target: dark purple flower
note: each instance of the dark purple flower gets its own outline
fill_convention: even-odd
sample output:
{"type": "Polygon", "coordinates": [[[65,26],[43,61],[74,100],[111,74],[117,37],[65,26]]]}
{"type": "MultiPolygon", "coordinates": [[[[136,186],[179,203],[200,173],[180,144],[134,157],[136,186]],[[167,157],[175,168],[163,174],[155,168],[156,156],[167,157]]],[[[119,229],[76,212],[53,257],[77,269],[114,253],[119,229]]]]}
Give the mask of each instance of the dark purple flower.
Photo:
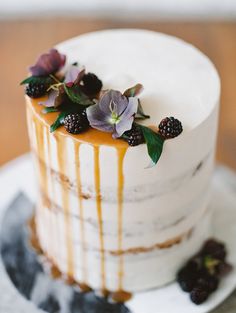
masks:
{"type": "Polygon", "coordinates": [[[66,56],[62,54],[61,54],[55,49],[51,49],[48,53],[42,54],[38,59],[35,65],[31,66],[29,69],[30,73],[31,71],[32,76],[45,76],[56,73],[59,70],[64,66],[66,60],[66,56]]]}
{"type": "Polygon", "coordinates": [[[113,133],[113,137],[116,138],[121,137],[124,132],[131,129],[134,119],[135,114],[137,111],[138,103],[138,99],[135,97],[129,97],[124,96],[120,91],[110,90],[105,92],[101,99],[100,99],[96,105],[93,105],[87,108],[87,116],[91,126],[92,127],[102,131],[109,132],[113,133]]]}

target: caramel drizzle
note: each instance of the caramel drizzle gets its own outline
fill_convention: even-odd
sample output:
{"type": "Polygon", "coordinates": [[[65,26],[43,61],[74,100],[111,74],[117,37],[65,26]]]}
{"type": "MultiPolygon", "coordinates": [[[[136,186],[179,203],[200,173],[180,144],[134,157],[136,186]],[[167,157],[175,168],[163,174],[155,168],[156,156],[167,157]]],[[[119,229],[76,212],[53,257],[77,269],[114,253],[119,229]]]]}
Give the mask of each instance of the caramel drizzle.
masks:
{"type": "MultiPolygon", "coordinates": [[[[118,167],[118,174],[117,172],[118,178],[118,187],[117,191],[118,207],[118,250],[122,252],[123,242],[123,198],[124,180],[123,167],[123,163],[127,148],[118,149],[117,147],[118,167]]],[[[123,255],[120,255],[119,258],[118,280],[118,290],[122,290],[123,288],[124,265],[124,260],[123,255]]]]}
{"type": "MultiPolygon", "coordinates": [[[[61,191],[62,189],[62,204],[64,211],[64,215],[65,235],[66,239],[67,259],[67,276],[73,278],[74,276],[74,258],[73,247],[72,228],[70,216],[69,199],[68,189],[67,189],[62,186],[61,191]]],[[[65,148],[63,143],[64,141],[55,134],[54,135],[56,139],[57,147],[57,158],[58,162],[59,172],[63,174],[66,172],[66,167],[65,169],[66,161],[65,148]]]]}
{"type": "MultiPolygon", "coordinates": [[[[51,215],[51,230],[52,236],[50,237],[52,241],[51,249],[52,253],[51,254],[54,262],[57,263],[57,256],[59,256],[59,251],[58,253],[57,250],[60,251],[60,250],[59,246],[55,245],[55,241],[54,243],[55,238],[57,238],[57,232],[59,232],[59,226],[57,222],[57,219],[56,212],[52,210],[52,205],[53,207],[52,201],[49,200],[50,202],[48,206],[50,210],[49,214],[51,215]],[[54,213],[54,217],[53,215],[54,213]]],[[[48,169],[50,173],[51,182],[51,186],[52,198],[55,199],[55,189],[54,182],[55,184],[53,177],[51,173],[52,163],[51,149],[50,134],[48,129],[46,133],[47,139],[48,154],[48,158],[49,164],[48,169]]]]}
{"type": "Polygon", "coordinates": [[[81,180],[80,163],[80,158],[79,154],[80,144],[79,142],[75,142],[75,157],[76,171],[77,189],[79,210],[80,222],[80,234],[81,244],[82,264],[82,279],[84,284],[88,283],[87,282],[87,263],[86,246],[85,238],[84,217],[84,210],[83,205],[82,188],[81,180]]]}
{"type": "Polygon", "coordinates": [[[105,291],[106,289],[105,265],[105,259],[104,238],[103,229],[102,208],[101,194],[100,181],[100,176],[99,155],[99,148],[98,146],[94,146],[94,176],[95,182],[96,202],[98,219],[99,235],[100,243],[101,263],[101,282],[102,290],[105,291]]]}
{"type": "MultiPolygon", "coordinates": [[[[34,118],[33,120],[35,127],[36,142],[37,146],[38,153],[41,159],[45,161],[45,154],[44,135],[44,131],[45,127],[44,126],[41,122],[34,118]]],[[[40,189],[45,191],[44,192],[48,197],[48,185],[47,168],[44,166],[39,162],[38,161],[39,172],[38,176],[39,174],[40,189]]],[[[45,220],[45,224],[47,221],[47,217],[45,209],[41,211],[41,207],[40,209],[41,213],[40,213],[43,218],[43,223],[45,220]]],[[[47,241],[46,249],[50,252],[50,244],[48,240],[47,241]]],[[[52,236],[49,237],[49,231],[50,227],[47,227],[47,237],[52,238],[50,237],[52,236]]],[[[44,206],[46,206],[44,202],[43,203],[43,199],[42,194],[40,198],[43,205],[44,206]]],[[[50,208],[50,204],[49,202],[49,206],[50,208]]]]}

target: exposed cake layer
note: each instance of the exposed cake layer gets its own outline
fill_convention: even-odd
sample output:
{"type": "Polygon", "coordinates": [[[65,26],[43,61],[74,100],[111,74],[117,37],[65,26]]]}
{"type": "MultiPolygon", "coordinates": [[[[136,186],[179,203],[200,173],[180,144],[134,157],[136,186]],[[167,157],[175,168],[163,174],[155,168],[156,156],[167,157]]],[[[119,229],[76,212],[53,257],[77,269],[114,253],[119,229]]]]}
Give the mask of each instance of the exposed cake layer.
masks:
{"type": "Polygon", "coordinates": [[[112,139],[111,134],[100,132],[92,129],[80,135],[69,135],[62,127],[50,135],[49,128],[58,113],[43,114],[36,101],[27,100],[28,123],[31,142],[39,177],[41,194],[36,217],[37,230],[40,243],[50,259],[54,260],[60,270],[69,276],[96,289],[126,290],[131,292],[159,286],[174,279],[176,271],[183,261],[198,249],[208,234],[210,217],[205,213],[209,194],[209,181],[213,170],[219,95],[219,80],[214,68],[207,58],[186,43],[170,37],[150,32],[119,30],[121,31],[95,33],[72,40],[59,46],[60,51],[67,53],[70,61],[78,60],[90,70],[98,74],[105,83],[105,87],[125,89],[140,81],[144,85],[145,91],[141,100],[145,111],[151,115],[151,120],[145,123],[156,124],[167,115],[175,115],[183,122],[184,131],[177,139],[165,141],[163,154],[155,167],[147,168],[149,161],[146,144],[131,148],[124,141],[112,139]],[[96,47],[96,58],[94,58],[94,47],[96,47]]]}
{"type": "MultiPolygon", "coordinates": [[[[106,286],[108,290],[117,291],[117,273],[119,261],[121,256],[123,260],[123,269],[124,273],[123,282],[123,289],[134,292],[160,286],[172,281],[181,265],[192,255],[201,247],[203,241],[210,236],[211,232],[210,224],[211,212],[206,212],[200,218],[196,225],[185,233],[183,233],[164,242],[160,242],[148,247],[146,246],[137,246],[136,248],[119,251],[111,251],[107,250],[104,252],[106,263],[106,286]],[[148,267],[148,271],[144,270],[148,267]]],[[[62,272],[66,277],[67,273],[67,257],[66,244],[65,238],[60,235],[63,228],[63,215],[56,215],[55,212],[44,207],[39,209],[40,218],[37,219],[37,225],[38,233],[41,239],[43,251],[62,272]],[[58,245],[53,244],[59,240],[64,244],[58,245]]],[[[85,258],[88,271],[86,271],[86,284],[94,288],[99,290],[101,277],[100,262],[101,251],[96,249],[90,245],[92,241],[85,243],[85,247],[82,246],[78,229],[78,219],[73,222],[74,226],[72,230],[74,258],[73,260],[74,268],[74,275],[73,279],[79,283],[83,282],[84,269],[82,260],[85,258]],[[82,250],[85,256],[81,253],[82,250]]],[[[123,240],[128,240],[125,236],[123,240]]]]}

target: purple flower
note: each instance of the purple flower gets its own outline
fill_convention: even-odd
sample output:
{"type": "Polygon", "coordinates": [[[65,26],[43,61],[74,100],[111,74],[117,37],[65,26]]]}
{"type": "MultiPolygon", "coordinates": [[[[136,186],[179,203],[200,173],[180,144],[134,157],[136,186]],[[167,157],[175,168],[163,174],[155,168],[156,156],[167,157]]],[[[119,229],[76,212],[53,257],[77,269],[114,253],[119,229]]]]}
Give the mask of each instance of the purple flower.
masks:
{"type": "Polygon", "coordinates": [[[74,85],[79,84],[83,77],[85,73],[85,71],[84,67],[80,67],[72,64],[73,65],[70,65],[65,75],[65,79],[64,81],[68,87],[72,87],[74,85]]]}
{"type": "Polygon", "coordinates": [[[113,138],[121,137],[124,132],[131,129],[135,114],[137,112],[138,104],[138,99],[134,97],[129,97],[124,96],[120,91],[110,90],[105,92],[101,99],[98,102],[98,103],[87,108],[87,116],[91,126],[92,127],[102,131],[109,132],[113,133],[113,138]]]}
{"type": "Polygon", "coordinates": [[[42,54],[38,59],[35,65],[31,66],[29,69],[30,73],[31,71],[32,76],[46,76],[54,73],[61,69],[64,65],[66,60],[66,56],[62,54],[61,54],[55,49],[51,49],[48,53],[42,54]]]}
{"type": "Polygon", "coordinates": [[[54,90],[55,89],[51,89],[48,95],[48,96],[47,100],[40,102],[38,103],[46,107],[54,107],[56,108],[62,104],[63,100],[63,96],[65,93],[63,86],[59,86],[59,88],[54,90]]]}

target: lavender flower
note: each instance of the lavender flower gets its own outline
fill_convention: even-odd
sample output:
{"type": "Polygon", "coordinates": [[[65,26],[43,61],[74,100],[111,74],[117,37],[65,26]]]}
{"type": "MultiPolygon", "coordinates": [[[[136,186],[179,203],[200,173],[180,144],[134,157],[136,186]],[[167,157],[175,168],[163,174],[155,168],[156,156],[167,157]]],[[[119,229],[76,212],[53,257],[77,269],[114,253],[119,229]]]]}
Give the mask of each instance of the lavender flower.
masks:
{"type": "Polygon", "coordinates": [[[101,99],[98,102],[98,103],[87,108],[87,116],[91,126],[92,127],[102,131],[109,132],[113,133],[113,138],[121,137],[124,132],[131,129],[138,106],[138,99],[135,97],[128,97],[124,96],[120,91],[110,90],[105,92],[101,99]]]}
{"type": "Polygon", "coordinates": [[[80,67],[76,65],[72,64],[68,69],[65,75],[64,83],[66,83],[67,87],[72,87],[74,85],[79,84],[83,77],[85,73],[85,69],[84,67],[80,67]]]}
{"type": "Polygon", "coordinates": [[[42,54],[38,59],[35,65],[31,66],[29,69],[30,73],[31,71],[32,76],[46,76],[54,73],[61,69],[64,65],[66,60],[66,56],[62,54],[61,54],[55,49],[51,49],[48,53],[42,54]]]}
{"type": "Polygon", "coordinates": [[[62,104],[63,100],[63,97],[65,93],[64,89],[62,85],[59,86],[59,87],[55,89],[51,89],[49,92],[47,100],[39,102],[39,104],[44,106],[47,107],[53,107],[57,108],[58,107],[62,104]]]}

